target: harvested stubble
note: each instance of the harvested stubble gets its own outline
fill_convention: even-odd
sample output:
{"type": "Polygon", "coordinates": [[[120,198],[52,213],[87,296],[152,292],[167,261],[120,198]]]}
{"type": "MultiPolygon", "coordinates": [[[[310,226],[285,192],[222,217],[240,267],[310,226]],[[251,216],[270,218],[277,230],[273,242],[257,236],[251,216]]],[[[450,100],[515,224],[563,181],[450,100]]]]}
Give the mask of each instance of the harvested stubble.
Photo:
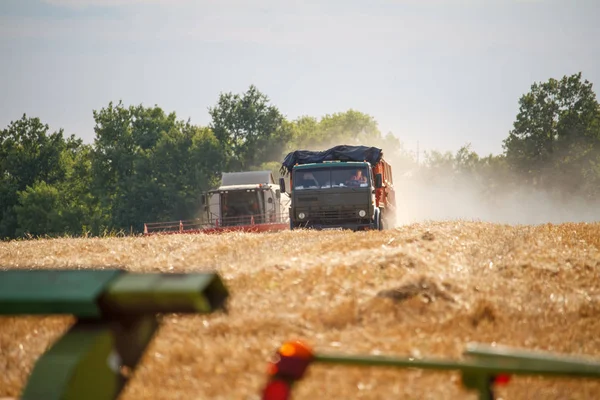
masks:
{"type": "MultiPolygon", "coordinates": [[[[122,265],[132,271],[193,271],[217,268],[231,290],[230,315],[167,315],[121,399],[256,399],[265,380],[266,362],[283,340],[304,338],[319,351],[400,355],[405,356],[459,358],[466,342],[477,341],[600,357],[600,224],[577,224],[518,226],[460,221],[416,224],[388,231],[359,233],[290,231],[273,234],[179,235],[110,239],[66,239],[11,242],[0,244],[1,263],[10,268],[30,266],[38,268],[62,267],[79,268],[122,265]]],[[[473,393],[464,392],[455,373],[314,365],[305,380],[295,389],[295,399],[340,398],[379,399],[383,398],[440,399],[477,398],[473,393]]],[[[73,321],[69,317],[0,318],[0,396],[17,396],[36,359],[73,321]]],[[[499,391],[502,397],[512,399],[592,399],[600,393],[600,383],[587,380],[522,378],[499,391]]]]}

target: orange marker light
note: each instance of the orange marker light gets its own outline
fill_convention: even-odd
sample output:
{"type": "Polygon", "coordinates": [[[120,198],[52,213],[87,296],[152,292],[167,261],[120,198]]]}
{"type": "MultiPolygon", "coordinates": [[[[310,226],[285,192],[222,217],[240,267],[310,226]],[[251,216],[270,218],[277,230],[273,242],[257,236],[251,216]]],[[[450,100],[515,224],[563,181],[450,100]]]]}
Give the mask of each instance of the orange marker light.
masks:
{"type": "Polygon", "coordinates": [[[286,357],[297,357],[305,359],[311,359],[313,355],[311,349],[306,345],[298,341],[290,342],[285,343],[280,347],[279,352],[280,355],[286,357]]]}
{"type": "Polygon", "coordinates": [[[295,355],[295,347],[290,343],[285,343],[280,347],[279,352],[282,355],[287,357],[291,357],[295,355]]]}

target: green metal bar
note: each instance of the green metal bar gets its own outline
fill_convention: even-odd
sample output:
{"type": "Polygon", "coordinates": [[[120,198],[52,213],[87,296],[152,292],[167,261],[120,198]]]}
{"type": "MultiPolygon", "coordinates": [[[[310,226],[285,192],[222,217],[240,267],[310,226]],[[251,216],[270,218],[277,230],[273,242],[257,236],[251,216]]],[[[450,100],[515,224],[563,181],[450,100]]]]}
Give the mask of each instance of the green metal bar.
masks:
{"type": "Polygon", "coordinates": [[[519,353],[506,347],[499,348],[471,345],[465,354],[472,356],[473,360],[461,361],[453,361],[438,359],[427,359],[401,358],[378,356],[356,356],[315,354],[312,362],[361,366],[378,366],[410,369],[414,368],[430,370],[454,370],[461,373],[463,385],[467,388],[478,391],[480,400],[494,400],[493,387],[494,377],[501,375],[534,375],[591,378],[600,378],[600,363],[569,357],[564,357],[548,354],[528,352],[519,353]]]}
{"type": "Polygon", "coordinates": [[[482,373],[471,374],[463,372],[461,376],[462,383],[464,387],[468,389],[477,391],[479,400],[494,400],[493,380],[494,376],[488,374],[482,373]]]}
{"type": "Polygon", "coordinates": [[[123,274],[122,270],[9,270],[0,272],[0,315],[31,315],[72,314],[78,317],[91,318],[101,318],[102,311],[99,307],[97,301],[109,283],[123,274]]]}
{"type": "Polygon", "coordinates": [[[223,308],[228,292],[222,281],[216,273],[173,274],[165,273],[154,273],[150,274],[126,274],[117,279],[108,286],[101,300],[101,306],[106,313],[118,315],[131,314],[157,313],[161,312],[204,313],[212,312],[216,309],[223,308]]]}
{"type": "Polygon", "coordinates": [[[128,367],[133,370],[142,356],[147,346],[151,341],[159,326],[158,320],[153,316],[144,316],[120,321],[112,321],[111,326],[115,341],[115,348],[123,365],[128,367]]]}
{"type": "Polygon", "coordinates": [[[139,274],[116,270],[9,270],[0,272],[0,315],[71,314],[80,318],[111,318],[126,315],[134,315],[164,313],[208,313],[218,309],[225,309],[225,301],[229,293],[218,274],[211,272],[185,274],[161,273],[139,274]]]}
{"type": "Polygon", "coordinates": [[[315,354],[313,362],[333,364],[337,364],[361,366],[378,366],[402,368],[416,368],[425,369],[448,370],[455,370],[466,364],[457,361],[439,360],[426,360],[411,358],[400,358],[380,356],[362,356],[325,354],[315,354]]]}
{"type": "Polygon", "coordinates": [[[22,400],[36,400],[40,399],[55,400],[88,399],[92,400],[111,399],[116,398],[124,382],[123,378],[118,375],[119,357],[115,350],[115,339],[111,331],[111,327],[106,323],[96,323],[94,324],[77,324],[38,360],[22,394],[22,400]]]}
{"type": "Polygon", "coordinates": [[[572,372],[577,371],[596,373],[600,374],[600,362],[584,358],[564,355],[554,354],[546,352],[537,352],[511,348],[506,346],[491,346],[479,344],[468,344],[466,349],[463,354],[472,358],[477,359],[488,364],[491,363],[499,367],[506,367],[510,368],[513,365],[526,365],[532,368],[539,368],[545,371],[551,370],[566,371],[572,372]]]}
{"type": "Polygon", "coordinates": [[[600,368],[595,365],[587,365],[583,364],[572,368],[561,368],[561,366],[530,364],[517,361],[509,364],[495,365],[488,360],[460,361],[452,361],[437,359],[396,358],[380,356],[356,356],[316,354],[313,361],[321,363],[366,366],[383,366],[399,368],[414,368],[434,370],[455,370],[471,374],[480,374],[497,375],[501,374],[526,375],[569,376],[573,377],[600,378],[600,368]]]}

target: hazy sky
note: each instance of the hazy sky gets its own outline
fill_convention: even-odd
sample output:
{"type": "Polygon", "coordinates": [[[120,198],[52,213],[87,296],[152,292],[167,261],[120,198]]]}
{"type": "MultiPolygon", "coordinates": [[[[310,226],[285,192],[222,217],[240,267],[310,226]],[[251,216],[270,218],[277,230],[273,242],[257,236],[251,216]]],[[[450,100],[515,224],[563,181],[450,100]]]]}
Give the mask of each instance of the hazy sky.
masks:
{"type": "Polygon", "coordinates": [[[600,87],[600,1],[553,0],[303,0],[213,0],[0,0],[0,128],[26,114],[39,117],[54,129],[62,128],[91,142],[94,136],[92,111],[122,99],[125,104],[158,105],[168,112],[175,111],[180,118],[204,125],[209,123],[208,107],[214,105],[220,92],[243,92],[253,83],[291,120],[303,115],[320,116],[353,108],[374,115],[382,132],[393,132],[410,149],[415,150],[419,140],[421,149],[456,150],[468,141],[479,154],[498,153],[518,111],[518,98],[529,90],[532,83],[583,71],[584,77],[600,87]]]}

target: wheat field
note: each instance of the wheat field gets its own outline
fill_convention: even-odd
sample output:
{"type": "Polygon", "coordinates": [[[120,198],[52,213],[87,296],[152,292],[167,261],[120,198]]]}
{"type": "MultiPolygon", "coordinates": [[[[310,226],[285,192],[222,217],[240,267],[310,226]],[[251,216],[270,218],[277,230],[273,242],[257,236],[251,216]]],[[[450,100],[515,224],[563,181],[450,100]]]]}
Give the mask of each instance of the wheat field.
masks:
{"type": "MultiPolygon", "coordinates": [[[[283,341],[302,338],[318,351],[459,359],[467,342],[493,343],[600,358],[600,223],[521,226],[462,221],[416,223],[381,232],[293,231],[266,234],[178,235],[143,237],[35,240],[0,243],[0,257],[3,268],[98,268],[120,266],[134,272],[182,272],[218,270],[230,291],[229,314],[191,315],[167,315],[120,399],[259,399],[260,389],[265,382],[267,361],[283,341]]],[[[476,395],[461,388],[457,374],[449,372],[315,365],[294,391],[294,399],[344,398],[375,399],[477,399],[476,395]]],[[[73,322],[71,317],[0,317],[0,397],[17,397],[37,359],[73,322]]],[[[600,399],[600,382],[588,380],[529,378],[520,377],[498,391],[502,399],[600,399]]]]}

